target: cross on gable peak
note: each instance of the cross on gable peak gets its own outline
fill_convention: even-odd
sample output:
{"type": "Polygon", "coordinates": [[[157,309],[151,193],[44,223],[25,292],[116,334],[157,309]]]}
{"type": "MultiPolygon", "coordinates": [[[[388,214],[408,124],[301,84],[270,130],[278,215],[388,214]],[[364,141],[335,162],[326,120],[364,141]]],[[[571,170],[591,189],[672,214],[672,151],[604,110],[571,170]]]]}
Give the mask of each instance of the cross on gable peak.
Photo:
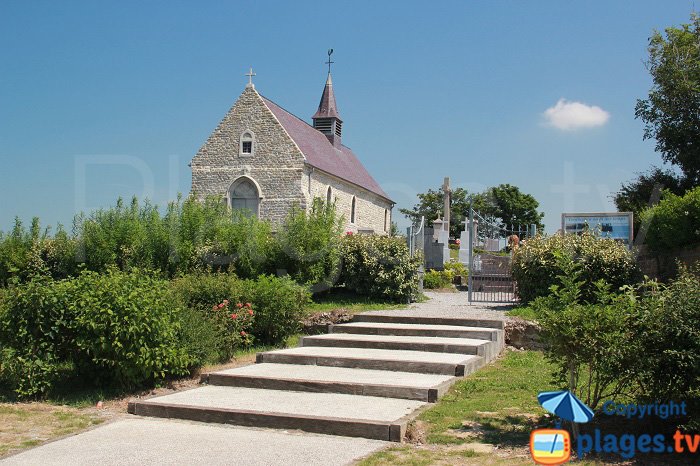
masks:
{"type": "Polygon", "coordinates": [[[254,88],[255,87],[252,81],[253,76],[256,76],[256,73],[254,73],[252,67],[250,67],[249,72],[243,75],[249,77],[249,81],[246,87],[254,88]]]}

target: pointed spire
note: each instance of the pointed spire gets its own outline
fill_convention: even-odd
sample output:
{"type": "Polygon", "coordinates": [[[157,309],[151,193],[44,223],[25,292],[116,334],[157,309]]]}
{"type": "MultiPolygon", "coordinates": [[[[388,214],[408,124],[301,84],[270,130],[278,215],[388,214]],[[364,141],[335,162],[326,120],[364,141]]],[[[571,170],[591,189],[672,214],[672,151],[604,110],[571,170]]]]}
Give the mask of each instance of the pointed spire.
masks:
{"type": "Polygon", "coordinates": [[[331,69],[333,49],[328,49],[328,73],[326,82],[317,112],[312,116],[314,128],[324,134],[335,147],[339,147],[341,143],[342,125],[342,121],[339,116],[332,85],[331,69]]]}
{"type": "Polygon", "coordinates": [[[326,82],[318,108],[317,112],[313,115],[312,119],[323,118],[339,118],[336,102],[333,89],[331,73],[329,71],[326,82]]]}

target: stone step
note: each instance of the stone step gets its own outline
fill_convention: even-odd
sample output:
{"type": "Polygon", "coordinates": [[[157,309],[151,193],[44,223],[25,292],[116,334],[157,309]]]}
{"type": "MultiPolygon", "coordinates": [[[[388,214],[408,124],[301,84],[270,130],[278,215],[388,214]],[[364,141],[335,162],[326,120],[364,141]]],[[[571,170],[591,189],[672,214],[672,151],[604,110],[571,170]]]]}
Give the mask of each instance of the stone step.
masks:
{"type": "Polygon", "coordinates": [[[345,333],[375,335],[416,336],[442,337],[459,338],[467,338],[497,341],[499,334],[499,330],[480,327],[476,327],[448,325],[411,324],[401,323],[379,322],[352,322],[340,324],[329,325],[329,333],[345,333]]]}
{"type": "Polygon", "coordinates": [[[257,363],[272,363],[325,366],[370,369],[429,374],[440,374],[460,377],[470,374],[482,366],[485,362],[484,358],[478,356],[465,354],[412,351],[402,350],[403,351],[365,348],[347,348],[312,346],[307,346],[266,352],[256,354],[257,363]]]}
{"type": "Polygon", "coordinates": [[[401,315],[396,311],[392,311],[392,314],[380,313],[367,313],[357,314],[353,316],[353,322],[383,322],[392,323],[449,325],[473,327],[484,327],[494,329],[503,330],[505,322],[501,319],[484,319],[462,318],[434,317],[413,316],[401,315]]]}
{"type": "Polygon", "coordinates": [[[323,346],[353,348],[367,348],[393,350],[405,350],[429,352],[453,353],[477,355],[489,360],[499,351],[496,343],[488,340],[461,338],[378,335],[346,334],[326,334],[324,335],[308,336],[301,338],[301,346],[323,346]]]}
{"type": "Polygon", "coordinates": [[[129,402],[128,413],[144,416],[167,418],[176,418],[204,422],[284,429],[297,429],[303,431],[400,442],[412,413],[427,404],[419,401],[343,394],[302,392],[207,385],[203,387],[148,399],[129,402]]]}
{"type": "Polygon", "coordinates": [[[213,385],[313,392],[338,393],[408,399],[430,402],[434,402],[448,390],[449,386],[457,380],[454,376],[448,375],[420,374],[413,373],[326,366],[264,363],[220,371],[203,375],[201,380],[213,385]]]}

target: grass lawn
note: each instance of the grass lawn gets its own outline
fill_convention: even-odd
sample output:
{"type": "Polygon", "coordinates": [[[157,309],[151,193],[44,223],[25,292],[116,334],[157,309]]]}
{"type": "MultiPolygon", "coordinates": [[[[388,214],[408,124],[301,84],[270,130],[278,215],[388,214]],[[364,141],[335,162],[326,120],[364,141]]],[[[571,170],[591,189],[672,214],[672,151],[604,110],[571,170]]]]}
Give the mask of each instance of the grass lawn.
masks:
{"type": "MultiPolygon", "coordinates": [[[[170,381],[165,386],[153,389],[129,392],[118,389],[108,389],[82,388],[69,385],[62,387],[46,401],[30,403],[0,403],[0,459],[5,455],[24,449],[33,447],[54,439],[81,431],[115,417],[126,416],[128,400],[136,395],[145,396],[165,394],[180,390],[199,386],[199,372],[191,377],[170,381]],[[102,402],[102,407],[96,408],[97,402],[102,402]]],[[[254,363],[256,353],[281,348],[277,346],[257,346],[237,352],[232,360],[227,363],[203,367],[200,372],[209,372],[242,366],[254,363]]],[[[290,336],[283,347],[296,347],[301,335],[290,336]]]]}
{"type": "Polygon", "coordinates": [[[530,431],[542,424],[548,424],[545,411],[539,406],[536,396],[539,391],[556,389],[551,382],[554,368],[539,351],[508,351],[502,358],[455,384],[449,392],[432,408],[422,413],[409,429],[409,437],[420,442],[392,447],[377,453],[359,463],[363,466],[388,465],[414,465],[453,464],[476,465],[490,464],[499,465],[533,465],[528,449],[530,431]]]}
{"type": "Polygon", "coordinates": [[[525,320],[533,321],[537,319],[536,315],[534,311],[531,307],[523,305],[519,305],[510,310],[506,312],[506,315],[513,317],[519,317],[525,320]]]}
{"type": "Polygon", "coordinates": [[[350,313],[356,313],[374,310],[391,310],[407,308],[407,304],[400,303],[400,304],[382,301],[359,295],[340,289],[333,289],[326,292],[319,293],[313,296],[313,302],[307,306],[306,310],[308,314],[319,312],[327,312],[340,309],[344,309],[350,313]]]}
{"type": "Polygon", "coordinates": [[[10,404],[0,403],[0,457],[18,450],[35,446],[49,440],[76,432],[101,423],[105,420],[96,412],[84,412],[76,408],[55,406],[45,403],[24,403],[10,404]]]}

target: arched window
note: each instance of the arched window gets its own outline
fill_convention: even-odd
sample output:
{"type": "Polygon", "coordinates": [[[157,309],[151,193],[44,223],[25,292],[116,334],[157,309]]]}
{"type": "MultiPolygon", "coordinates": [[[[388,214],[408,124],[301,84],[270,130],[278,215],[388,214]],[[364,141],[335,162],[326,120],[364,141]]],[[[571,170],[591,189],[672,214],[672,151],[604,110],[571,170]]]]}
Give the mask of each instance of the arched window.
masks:
{"type": "Polygon", "coordinates": [[[244,177],[236,181],[232,186],[229,192],[230,205],[232,209],[243,210],[249,211],[253,215],[259,215],[259,209],[260,195],[254,182],[248,178],[244,177]]]}
{"type": "Polygon", "coordinates": [[[351,204],[351,223],[355,224],[356,212],[356,198],[357,197],[353,196],[351,204]]]}
{"type": "Polygon", "coordinates": [[[328,186],[326,199],[327,203],[327,205],[331,205],[332,201],[332,190],[331,186],[328,186]]]}
{"type": "Polygon", "coordinates": [[[240,137],[239,156],[254,156],[254,135],[252,131],[248,130],[244,131],[240,137]]]}

